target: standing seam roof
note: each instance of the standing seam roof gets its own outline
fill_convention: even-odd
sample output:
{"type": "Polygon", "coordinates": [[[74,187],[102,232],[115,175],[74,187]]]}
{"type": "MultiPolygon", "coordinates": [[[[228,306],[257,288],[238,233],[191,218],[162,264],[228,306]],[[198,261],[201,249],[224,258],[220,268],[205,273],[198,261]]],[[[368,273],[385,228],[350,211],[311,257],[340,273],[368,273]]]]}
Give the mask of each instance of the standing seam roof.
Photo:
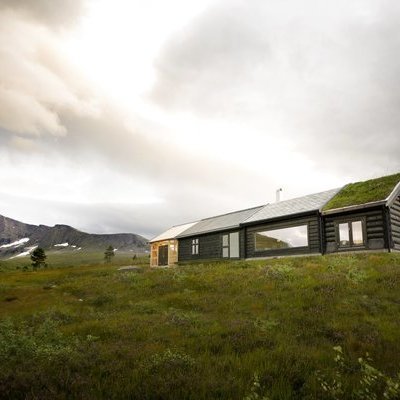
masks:
{"type": "Polygon", "coordinates": [[[252,208],[238,211],[200,220],[199,222],[179,235],[178,234],[178,238],[189,236],[216,231],[237,227],[247,219],[264,207],[262,206],[252,208]]]}
{"type": "Polygon", "coordinates": [[[287,216],[304,212],[309,212],[317,210],[321,210],[324,205],[335,195],[342,189],[340,188],[330,190],[305,196],[265,205],[262,209],[251,216],[244,222],[247,223],[271,219],[284,216],[287,216]]]}
{"type": "Polygon", "coordinates": [[[165,240],[173,239],[177,237],[180,234],[184,232],[191,227],[197,223],[198,222],[194,222],[190,223],[174,226],[155,237],[149,241],[150,243],[165,240]]]}

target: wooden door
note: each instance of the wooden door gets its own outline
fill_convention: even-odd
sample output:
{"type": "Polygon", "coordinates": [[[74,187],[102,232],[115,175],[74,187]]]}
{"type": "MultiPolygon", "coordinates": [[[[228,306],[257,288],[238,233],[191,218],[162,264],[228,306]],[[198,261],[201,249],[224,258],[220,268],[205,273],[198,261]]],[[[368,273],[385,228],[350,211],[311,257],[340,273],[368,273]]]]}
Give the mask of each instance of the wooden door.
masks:
{"type": "Polygon", "coordinates": [[[163,245],[158,247],[158,264],[159,266],[163,266],[168,265],[168,245],[163,245]]]}

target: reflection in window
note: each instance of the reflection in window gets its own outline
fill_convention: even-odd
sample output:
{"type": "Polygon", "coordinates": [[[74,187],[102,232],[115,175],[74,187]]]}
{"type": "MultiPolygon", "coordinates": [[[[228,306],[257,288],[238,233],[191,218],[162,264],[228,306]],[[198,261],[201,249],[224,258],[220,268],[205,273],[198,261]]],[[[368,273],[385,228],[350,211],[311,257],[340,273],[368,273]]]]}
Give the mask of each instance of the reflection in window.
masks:
{"type": "Polygon", "coordinates": [[[341,246],[346,246],[350,244],[349,227],[348,223],[343,223],[339,224],[339,241],[341,246]]]}
{"type": "Polygon", "coordinates": [[[230,258],[238,258],[239,256],[239,233],[237,232],[232,232],[234,233],[230,233],[229,237],[230,249],[230,258]]]}
{"type": "Polygon", "coordinates": [[[223,258],[228,258],[229,256],[229,236],[230,235],[226,234],[222,236],[222,254],[223,258]]]}
{"type": "Polygon", "coordinates": [[[308,246],[308,229],[307,225],[301,225],[301,226],[263,231],[255,233],[255,251],[286,248],[303,247],[308,246]]]}
{"type": "Polygon", "coordinates": [[[237,232],[232,232],[234,233],[226,234],[222,235],[222,254],[223,258],[239,258],[239,233],[237,232]]]}
{"type": "Polygon", "coordinates": [[[357,220],[355,221],[351,221],[338,224],[339,246],[344,247],[360,246],[364,245],[363,222],[362,220],[357,220]]]}
{"type": "Polygon", "coordinates": [[[352,234],[353,244],[356,245],[362,245],[363,243],[363,234],[362,225],[361,221],[355,221],[351,223],[352,227],[352,234]]]}

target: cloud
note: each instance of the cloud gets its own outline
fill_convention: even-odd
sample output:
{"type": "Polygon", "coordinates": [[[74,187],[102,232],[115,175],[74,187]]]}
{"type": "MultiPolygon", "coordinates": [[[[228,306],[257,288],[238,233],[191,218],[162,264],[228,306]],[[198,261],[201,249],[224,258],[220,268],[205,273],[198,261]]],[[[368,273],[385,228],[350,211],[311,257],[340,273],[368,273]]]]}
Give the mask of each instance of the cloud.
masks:
{"type": "Polygon", "coordinates": [[[399,169],[400,138],[398,134],[400,95],[394,88],[400,84],[399,26],[400,4],[395,1],[380,1],[376,0],[348,2],[342,0],[335,2],[307,0],[300,3],[294,0],[275,2],[237,0],[220,2],[170,39],[156,63],[157,79],[150,97],[165,109],[192,112],[204,118],[225,118],[248,127],[249,132],[257,130],[267,137],[281,137],[292,143],[295,149],[307,156],[321,167],[361,174],[372,165],[384,172],[399,169]]]}
{"type": "MultiPolygon", "coordinates": [[[[4,2],[0,2],[0,169],[6,172],[1,179],[0,213],[33,223],[67,223],[91,232],[137,232],[149,237],[175,224],[273,201],[276,187],[284,187],[283,199],[340,186],[350,180],[393,172],[399,168],[399,93],[395,89],[399,82],[398,29],[399,6],[393,1],[310,1],[220,1],[195,18],[167,41],[155,64],[156,82],[146,99],[129,86],[142,76],[133,68],[136,79],[119,79],[132,93],[133,103],[124,111],[113,100],[98,92],[84,75],[69,63],[64,40],[70,25],[82,15],[81,2],[75,2],[65,16],[53,16],[56,2],[4,2]]],[[[107,46],[122,45],[127,39],[114,36],[108,38],[107,46]]],[[[139,58],[143,52],[127,47],[129,52],[139,58]]],[[[103,41],[92,43],[102,50],[103,41]]],[[[144,34],[140,49],[147,40],[144,34]]]]}
{"type": "Polygon", "coordinates": [[[66,135],[66,129],[60,120],[59,113],[63,110],[71,110],[79,115],[96,114],[97,110],[94,104],[94,96],[88,85],[84,84],[62,53],[62,42],[58,36],[49,32],[47,28],[20,18],[16,13],[0,12],[0,127],[14,134],[39,136],[48,134],[58,136],[66,135]]]}
{"type": "Polygon", "coordinates": [[[0,10],[13,11],[40,22],[55,27],[73,24],[81,15],[84,10],[84,2],[81,0],[67,0],[69,1],[57,0],[0,0],[0,10]]]}

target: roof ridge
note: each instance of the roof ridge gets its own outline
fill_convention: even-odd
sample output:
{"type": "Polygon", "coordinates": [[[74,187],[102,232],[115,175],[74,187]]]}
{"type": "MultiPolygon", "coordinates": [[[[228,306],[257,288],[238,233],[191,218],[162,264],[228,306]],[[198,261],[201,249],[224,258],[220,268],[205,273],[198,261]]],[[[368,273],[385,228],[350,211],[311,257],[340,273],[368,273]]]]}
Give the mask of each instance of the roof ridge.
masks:
{"type": "Polygon", "coordinates": [[[319,195],[325,193],[331,192],[333,191],[342,189],[342,187],[338,187],[340,188],[336,188],[323,191],[319,192],[312,193],[307,195],[295,197],[288,199],[282,200],[278,202],[271,203],[267,203],[267,204],[263,206],[265,207],[269,205],[279,204],[290,201],[295,200],[296,200],[312,196],[319,195]]]}
{"type": "Polygon", "coordinates": [[[211,219],[220,217],[228,215],[235,214],[240,212],[249,211],[253,209],[256,209],[264,207],[269,203],[262,205],[248,208],[230,212],[213,216],[201,219],[196,222],[198,222],[205,221],[211,219]]]}

